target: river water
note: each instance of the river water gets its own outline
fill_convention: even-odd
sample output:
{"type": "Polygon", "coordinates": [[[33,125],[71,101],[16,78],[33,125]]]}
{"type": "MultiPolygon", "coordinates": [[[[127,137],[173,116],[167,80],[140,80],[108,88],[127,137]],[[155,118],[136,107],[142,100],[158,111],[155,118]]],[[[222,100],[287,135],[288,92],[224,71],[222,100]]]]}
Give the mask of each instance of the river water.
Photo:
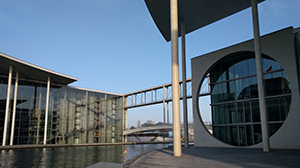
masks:
{"type": "Polygon", "coordinates": [[[103,161],[108,162],[123,163],[127,160],[137,155],[145,153],[154,149],[157,149],[167,147],[167,144],[144,144],[142,145],[127,145],[105,146],[74,147],[48,148],[24,149],[5,150],[1,150],[0,157],[0,167],[23,168],[48,168],[52,167],[77,168],[83,168],[103,161]]]}

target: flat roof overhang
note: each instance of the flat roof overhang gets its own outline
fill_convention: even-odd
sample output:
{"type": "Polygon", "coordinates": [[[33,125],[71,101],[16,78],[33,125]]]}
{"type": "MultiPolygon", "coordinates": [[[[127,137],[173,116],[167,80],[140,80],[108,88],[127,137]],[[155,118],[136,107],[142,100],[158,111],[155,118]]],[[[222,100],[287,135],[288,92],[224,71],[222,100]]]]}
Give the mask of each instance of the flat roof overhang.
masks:
{"type": "Polygon", "coordinates": [[[9,72],[9,66],[13,66],[13,76],[15,76],[15,72],[18,71],[19,73],[19,78],[28,80],[32,80],[42,82],[46,82],[48,81],[48,77],[50,77],[50,80],[51,84],[61,85],[65,86],[69,84],[78,80],[77,78],[66,75],[46,69],[29,63],[16,58],[10,56],[0,52],[0,74],[8,76],[9,72]]]}
{"type": "MultiPolygon", "coordinates": [[[[178,21],[185,20],[185,26],[186,34],[210,24],[247,8],[251,7],[251,0],[178,0],[178,21]]],[[[159,30],[167,42],[171,40],[170,23],[170,0],[144,0],[152,17],[159,30]]],[[[182,36],[181,35],[181,30],[179,25],[178,30],[178,37],[182,36]]],[[[265,0],[257,0],[257,4],[263,1],[265,0]]]]}

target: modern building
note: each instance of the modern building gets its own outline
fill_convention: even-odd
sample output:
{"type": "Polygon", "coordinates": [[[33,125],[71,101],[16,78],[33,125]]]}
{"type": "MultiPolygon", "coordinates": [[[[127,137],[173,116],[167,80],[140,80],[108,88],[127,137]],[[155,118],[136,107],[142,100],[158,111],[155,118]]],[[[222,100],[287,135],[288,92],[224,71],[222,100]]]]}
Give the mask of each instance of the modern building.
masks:
{"type": "MultiPolygon", "coordinates": [[[[239,147],[262,148],[262,135],[259,104],[254,45],[253,39],[229,47],[196,57],[192,59],[192,79],[193,109],[195,146],[208,147],[239,147]],[[209,76],[210,84],[210,91],[212,127],[212,132],[209,131],[201,118],[201,113],[199,109],[199,95],[202,83],[207,76],[209,76]]],[[[267,117],[267,122],[270,145],[271,148],[300,149],[300,136],[299,132],[300,124],[300,108],[299,87],[300,73],[299,68],[300,64],[299,60],[300,56],[300,28],[296,29],[289,27],[261,37],[261,43],[262,61],[267,117]]]]}
{"type": "Polygon", "coordinates": [[[61,74],[23,61],[2,53],[0,53],[0,140],[1,146],[10,145],[33,144],[71,144],[94,143],[109,143],[122,142],[123,108],[123,95],[98,91],[72,87],[67,85],[78,80],[76,78],[61,74]]]}

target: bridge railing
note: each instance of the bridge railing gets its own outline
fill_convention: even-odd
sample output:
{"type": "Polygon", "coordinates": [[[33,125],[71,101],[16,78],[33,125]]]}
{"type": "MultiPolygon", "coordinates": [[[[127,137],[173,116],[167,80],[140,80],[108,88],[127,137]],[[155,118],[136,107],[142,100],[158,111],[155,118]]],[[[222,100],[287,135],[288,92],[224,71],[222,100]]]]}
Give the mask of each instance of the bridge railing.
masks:
{"type": "MultiPolygon", "coordinates": [[[[124,108],[126,109],[143,106],[161,103],[168,103],[173,100],[172,99],[172,83],[167,83],[169,84],[166,84],[150,88],[130,93],[124,95],[125,101],[124,108]]],[[[210,79],[206,78],[203,83],[199,96],[203,96],[208,95],[210,94],[209,87],[209,80],[210,79]]],[[[187,99],[192,98],[192,85],[191,78],[190,78],[186,80],[187,92],[187,99]]],[[[180,88],[180,99],[184,98],[183,97],[183,87],[182,82],[181,80],[179,84],[180,88]]]]}

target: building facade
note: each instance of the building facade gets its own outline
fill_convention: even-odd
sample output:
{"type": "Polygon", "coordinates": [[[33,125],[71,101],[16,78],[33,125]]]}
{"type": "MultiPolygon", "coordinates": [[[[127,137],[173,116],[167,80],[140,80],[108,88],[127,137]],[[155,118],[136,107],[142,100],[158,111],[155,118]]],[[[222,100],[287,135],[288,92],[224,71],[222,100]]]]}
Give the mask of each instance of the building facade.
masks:
{"type": "MultiPolygon", "coordinates": [[[[195,138],[195,146],[218,147],[245,147],[262,148],[262,136],[259,105],[254,46],[253,40],[249,40],[217,51],[200,56],[192,59],[192,78],[193,110],[195,138]],[[199,108],[199,95],[202,84],[207,76],[209,77],[210,91],[212,132],[208,131],[203,122],[199,108]]],[[[300,137],[299,133],[300,123],[299,74],[300,29],[295,29],[290,27],[261,37],[263,75],[264,81],[267,116],[268,131],[271,148],[300,149],[300,137]]]]}
{"type": "Polygon", "coordinates": [[[76,78],[57,73],[28,63],[17,59],[0,52],[1,65],[0,70],[0,140],[1,146],[10,145],[41,144],[73,144],[96,143],[111,143],[122,142],[123,108],[123,96],[119,94],[110,93],[67,86],[68,84],[77,80],[76,78]]]}

